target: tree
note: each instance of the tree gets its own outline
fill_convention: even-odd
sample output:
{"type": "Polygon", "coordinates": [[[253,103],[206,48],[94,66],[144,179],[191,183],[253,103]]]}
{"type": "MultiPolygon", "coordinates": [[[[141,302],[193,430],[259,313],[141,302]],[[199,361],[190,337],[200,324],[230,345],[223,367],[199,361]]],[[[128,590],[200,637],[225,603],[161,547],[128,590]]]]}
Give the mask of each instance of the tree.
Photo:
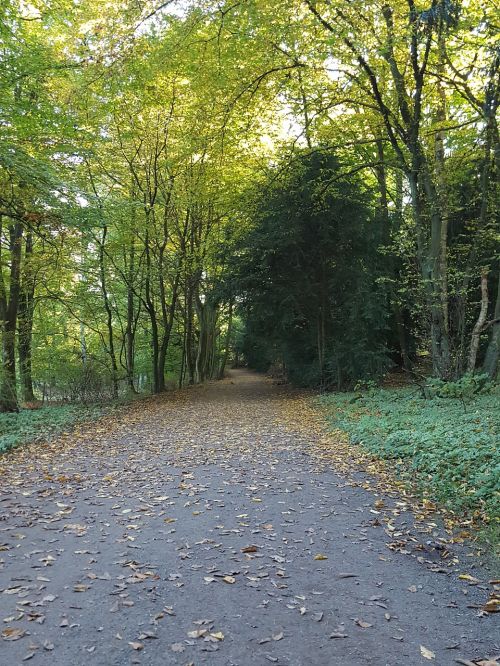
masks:
{"type": "Polygon", "coordinates": [[[255,362],[260,366],[276,362],[283,362],[291,379],[299,383],[343,388],[361,377],[377,376],[389,365],[383,340],[385,327],[384,292],[376,283],[381,261],[377,251],[380,228],[370,208],[370,196],[359,179],[346,179],[342,174],[343,165],[328,151],[316,150],[303,152],[283,175],[273,174],[262,196],[257,196],[252,225],[236,263],[240,282],[244,295],[243,307],[249,338],[246,344],[255,362]]]}

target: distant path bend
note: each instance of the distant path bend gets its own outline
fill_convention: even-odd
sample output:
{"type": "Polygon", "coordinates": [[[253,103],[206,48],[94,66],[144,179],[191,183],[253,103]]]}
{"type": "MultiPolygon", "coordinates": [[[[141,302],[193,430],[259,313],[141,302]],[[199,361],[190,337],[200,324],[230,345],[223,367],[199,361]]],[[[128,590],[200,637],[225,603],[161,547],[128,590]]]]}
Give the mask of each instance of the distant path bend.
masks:
{"type": "Polygon", "coordinates": [[[254,666],[350,666],[453,665],[459,658],[473,660],[500,653],[497,618],[479,613],[488,595],[487,572],[474,568],[472,581],[457,578],[475,560],[461,556],[460,570],[441,559],[442,552],[425,545],[437,535],[417,534],[410,511],[397,511],[388,531],[386,519],[395,506],[395,498],[384,499],[338,475],[314,454],[316,435],[286,424],[298,400],[258,375],[238,369],[228,379],[137,403],[115,415],[44,447],[31,445],[0,458],[0,632],[0,665],[29,664],[57,666],[189,665],[254,666]]]}

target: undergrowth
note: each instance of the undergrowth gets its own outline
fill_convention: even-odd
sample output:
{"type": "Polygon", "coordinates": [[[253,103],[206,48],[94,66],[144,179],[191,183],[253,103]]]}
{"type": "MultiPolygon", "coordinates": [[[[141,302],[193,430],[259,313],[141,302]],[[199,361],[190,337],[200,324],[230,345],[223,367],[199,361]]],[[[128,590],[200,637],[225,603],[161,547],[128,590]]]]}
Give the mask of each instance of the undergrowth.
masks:
{"type": "Polygon", "coordinates": [[[6,413],[0,414],[0,453],[3,453],[18,445],[38,440],[46,440],[81,422],[97,419],[105,413],[106,409],[100,405],[87,406],[67,404],[69,405],[60,405],[48,406],[37,409],[23,409],[18,413],[6,413]]]}
{"type": "Polygon", "coordinates": [[[329,424],[348,433],[351,442],[360,445],[380,458],[391,461],[398,476],[409,481],[428,497],[456,512],[483,518],[497,534],[500,517],[500,388],[499,385],[475,392],[435,390],[432,398],[424,398],[420,391],[414,387],[391,389],[370,389],[365,392],[324,395],[319,399],[326,412],[329,424]]]}

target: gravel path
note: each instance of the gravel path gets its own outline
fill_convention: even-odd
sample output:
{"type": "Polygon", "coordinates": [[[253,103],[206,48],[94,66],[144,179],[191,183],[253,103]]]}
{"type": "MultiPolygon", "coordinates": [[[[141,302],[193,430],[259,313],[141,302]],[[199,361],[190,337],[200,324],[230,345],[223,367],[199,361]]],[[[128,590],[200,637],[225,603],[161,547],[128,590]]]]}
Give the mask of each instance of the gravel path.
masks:
{"type": "Polygon", "coordinates": [[[489,575],[463,545],[446,546],[433,522],[416,522],[406,503],[364,489],[363,475],[338,476],[316,452],[318,435],[286,422],[300,400],[251,372],[233,370],[231,379],[136,403],[125,410],[43,447],[32,445],[12,452],[0,459],[0,632],[0,666],[29,663],[56,666],[188,665],[291,666],[386,666],[465,663],[500,654],[498,616],[481,612],[490,590],[489,575]]]}

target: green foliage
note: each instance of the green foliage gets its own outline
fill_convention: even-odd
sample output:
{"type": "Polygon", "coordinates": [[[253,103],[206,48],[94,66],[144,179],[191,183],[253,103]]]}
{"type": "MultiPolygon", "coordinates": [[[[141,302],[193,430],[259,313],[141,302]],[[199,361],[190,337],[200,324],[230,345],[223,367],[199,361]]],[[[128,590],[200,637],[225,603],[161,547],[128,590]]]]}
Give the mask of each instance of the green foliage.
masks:
{"type": "Polygon", "coordinates": [[[436,394],[433,400],[426,400],[413,388],[385,390],[372,390],[364,394],[329,394],[320,399],[331,425],[348,433],[352,443],[359,444],[379,457],[393,461],[395,468],[402,477],[415,483],[423,492],[453,510],[470,512],[479,511],[492,519],[500,519],[500,412],[498,408],[500,397],[500,388],[497,384],[487,393],[468,394],[470,401],[465,411],[461,398],[446,394],[444,398],[436,394]]]}
{"type": "Polygon", "coordinates": [[[447,398],[464,400],[473,398],[476,394],[487,393],[493,389],[493,384],[487,374],[472,374],[468,373],[456,381],[444,381],[438,378],[429,378],[426,383],[426,388],[429,393],[429,397],[447,398]]]}
{"type": "Polygon", "coordinates": [[[8,413],[0,414],[0,453],[5,452],[16,446],[36,440],[45,440],[71,427],[80,422],[89,421],[96,419],[103,415],[105,411],[104,407],[96,405],[86,407],[66,404],[68,405],[49,406],[38,409],[24,409],[17,413],[8,413]]]}
{"type": "Polygon", "coordinates": [[[388,364],[384,342],[386,306],[383,288],[377,283],[381,258],[377,251],[380,238],[380,227],[371,207],[371,194],[358,179],[343,175],[350,169],[326,149],[300,153],[293,163],[280,165],[271,176],[266,188],[255,195],[251,215],[252,228],[244,239],[233,270],[238,277],[239,290],[243,295],[242,311],[246,326],[245,354],[250,364],[262,370],[274,362],[283,362],[289,378],[296,384],[346,387],[360,377],[377,377],[388,364]]]}

